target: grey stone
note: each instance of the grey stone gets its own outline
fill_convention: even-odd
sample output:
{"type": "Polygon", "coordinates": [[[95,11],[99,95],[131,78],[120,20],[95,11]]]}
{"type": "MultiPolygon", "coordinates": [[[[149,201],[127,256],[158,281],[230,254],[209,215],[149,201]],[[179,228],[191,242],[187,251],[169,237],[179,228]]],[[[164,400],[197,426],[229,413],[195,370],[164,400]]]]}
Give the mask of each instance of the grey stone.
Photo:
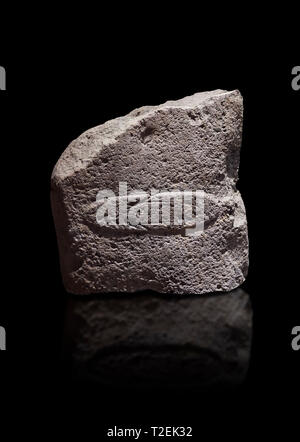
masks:
{"type": "MultiPolygon", "coordinates": [[[[123,117],[117,118],[87,131],[69,145],[60,158],[52,172],[51,199],[58,241],[63,279],[67,291],[76,294],[119,292],[132,292],[151,289],[161,293],[196,294],[219,291],[229,291],[239,286],[245,279],[248,268],[248,249],[247,226],[244,204],[236,187],[242,131],[243,102],[239,91],[216,91],[201,93],[157,106],[140,108],[123,117]],[[99,190],[110,189],[118,196],[120,182],[127,182],[128,191],[144,191],[148,193],[153,188],[166,192],[204,191],[204,231],[187,235],[188,223],[178,226],[173,223],[163,223],[159,226],[125,225],[99,225],[96,219],[97,207],[96,197],[99,190]]],[[[119,205],[121,198],[115,198],[119,205]]]]}
{"type": "Polygon", "coordinates": [[[191,296],[169,296],[148,292],[126,295],[99,296],[95,299],[76,297],[69,299],[66,322],[64,350],[65,359],[70,362],[74,379],[97,381],[104,385],[125,386],[156,386],[214,388],[238,385],[244,381],[248,369],[250,352],[252,329],[252,311],[248,294],[239,288],[230,293],[222,294],[191,296]]]}

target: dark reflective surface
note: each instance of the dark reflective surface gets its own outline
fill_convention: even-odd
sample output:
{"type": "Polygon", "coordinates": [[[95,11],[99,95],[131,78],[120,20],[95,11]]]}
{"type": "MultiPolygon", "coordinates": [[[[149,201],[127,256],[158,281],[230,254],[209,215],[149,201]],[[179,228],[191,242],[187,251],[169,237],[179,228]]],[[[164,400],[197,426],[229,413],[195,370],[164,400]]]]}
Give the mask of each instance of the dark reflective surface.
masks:
{"type": "Polygon", "coordinates": [[[252,311],[248,294],[241,288],[228,293],[188,296],[162,295],[152,292],[141,292],[129,295],[104,295],[96,297],[71,297],[68,302],[65,326],[63,355],[68,374],[72,379],[94,381],[107,386],[120,387],[124,386],[137,387],[182,387],[217,388],[241,384],[245,378],[249,364],[252,329],[252,311]]]}

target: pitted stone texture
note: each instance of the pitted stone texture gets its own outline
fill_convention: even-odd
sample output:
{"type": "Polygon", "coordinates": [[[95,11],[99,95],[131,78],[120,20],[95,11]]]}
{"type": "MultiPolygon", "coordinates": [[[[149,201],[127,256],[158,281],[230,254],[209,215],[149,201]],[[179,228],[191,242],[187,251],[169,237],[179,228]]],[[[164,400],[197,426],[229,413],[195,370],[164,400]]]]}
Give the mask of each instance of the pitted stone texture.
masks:
{"type": "Polygon", "coordinates": [[[84,133],[69,145],[57,163],[52,174],[51,199],[59,247],[61,268],[65,287],[70,292],[78,294],[117,292],[132,292],[149,289],[164,293],[199,294],[208,292],[233,290],[244,281],[248,267],[248,245],[246,216],[242,199],[236,188],[241,140],[243,106],[240,92],[218,90],[199,94],[158,106],[137,109],[126,116],[109,121],[84,133]],[[128,182],[128,190],[142,190],[148,192],[153,188],[163,191],[205,190],[205,217],[204,232],[195,236],[185,236],[180,230],[165,226],[161,231],[150,226],[146,228],[108,227],[101,227],[96,221],[96,196],[99,190],[110,189],[118,196],[119,182],[128,182]]]}
{"type": "Polygon", "coordinates": [[[140,386],[167,385],[171,386],[212,387],[227,386],[239,384],[245,379],[249,363],[252,329],[252,311],[248,294],[241,289],[237,289],[231,293],[199,296],[176,296],[170,297],[147,292],[130,295],[119,294],[108,297],[104,295],[91,300],[86,298],[74,297],[68,301],[64,350],[65,358],[71,362],[73,378],[98,381],[104,384],[140,386]]]}

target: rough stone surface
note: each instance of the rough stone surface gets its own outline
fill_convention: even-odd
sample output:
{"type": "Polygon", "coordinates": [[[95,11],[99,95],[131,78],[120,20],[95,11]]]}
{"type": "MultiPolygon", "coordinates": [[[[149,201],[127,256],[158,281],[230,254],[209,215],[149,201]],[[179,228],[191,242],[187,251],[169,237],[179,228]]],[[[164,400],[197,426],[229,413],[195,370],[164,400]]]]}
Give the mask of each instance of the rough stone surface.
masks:
{"type": "Polygon", "coordinates": [[[119,294],[108,297],[103,295],[94,299],[74,297],[69,300],[66,323],[64,352],[65,358],[70,360],[74,378],[97,381],[107,385],[160,386],[173,386],[210,387],[229,386],[239,384],[243,381],[247,372],[250,354],[252,327],[252,311],[248,294],[239,288],[230,293],[198,296],[176,296],[172,297],[146,292],[130,295],[119,294]]]}
{"type": "Polygon", "coordinates": [[[177,101],[170,101],[162,105],[137,109],[126,116],[109,121],[84,133],[69,145],[60,158],[52,173],[51,200],[59,247],[61,268],[65,287],[69,292],[77,294],[116,292],[132,292],[149,289],[164,293],[191,294],[232,290],[244,281],[248,267],[248,247],[246,215],[241,197],[236,188],[241,140],[243,104],[240,92],[218,90],[194,95],[177,101]],[[118,196],[119,182],[128,182],[128,191],[139,189],[148,192],[153,188],[163,191],[203,190],[205,194],[204,207],[204,230],[201,234],[187,236],[182,229],[164,225],[159,228],[152,226],[100,226],[96,220],[96,196],[99,190],[110,189],[118,196]]]}

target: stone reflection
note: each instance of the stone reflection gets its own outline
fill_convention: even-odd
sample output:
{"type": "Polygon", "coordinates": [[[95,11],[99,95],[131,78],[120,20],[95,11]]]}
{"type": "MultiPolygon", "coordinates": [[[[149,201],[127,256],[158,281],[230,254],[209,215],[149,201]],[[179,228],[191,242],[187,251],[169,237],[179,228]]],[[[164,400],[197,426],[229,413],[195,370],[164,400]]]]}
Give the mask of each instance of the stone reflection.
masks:
{"type": "Polygon", "coordinates": [[[147,387],[157,386],[214,388],[238,385],[245,379],[249,363],[252,328],[252,311],[248,294],[240,288],[228,293],[218,294],[185,296],[163,295],[152,292],[143,292],[127,295],[103,295],[92,298],[71,298],[68,303],[65,328],[64,345],[64,358],[73,379],[99,382],[106,386],[147,387]]]}

